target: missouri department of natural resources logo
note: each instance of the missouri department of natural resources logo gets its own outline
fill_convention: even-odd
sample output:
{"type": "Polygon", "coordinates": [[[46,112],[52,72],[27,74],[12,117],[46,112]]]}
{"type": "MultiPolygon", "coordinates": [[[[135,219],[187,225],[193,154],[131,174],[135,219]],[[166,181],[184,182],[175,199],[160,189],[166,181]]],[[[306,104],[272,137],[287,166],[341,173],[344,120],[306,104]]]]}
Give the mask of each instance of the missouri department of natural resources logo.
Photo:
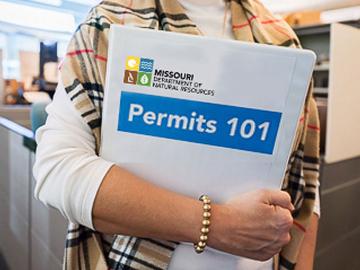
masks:
{"type": "Polygon", "coordinates": [[[127,84],[131,84],[145,86],[151,86],[152,74],[153,74],[154,60],[152,59],[136,57],[137,56],[128,56],[126,59],[126,65],[124,77],[123,82],[127,84]]]}

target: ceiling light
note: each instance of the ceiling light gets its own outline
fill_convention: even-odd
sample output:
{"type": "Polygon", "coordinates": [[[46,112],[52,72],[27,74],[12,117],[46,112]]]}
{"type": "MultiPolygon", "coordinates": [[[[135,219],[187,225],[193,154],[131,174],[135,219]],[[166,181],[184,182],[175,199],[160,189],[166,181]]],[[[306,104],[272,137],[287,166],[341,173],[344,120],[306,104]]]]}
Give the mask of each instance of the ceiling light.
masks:
{"type": "Polygon", "coordinates": [[[93,6],[99,3],[101,1],[99,0],[68,0],[68,2],[71,2],[80,4],[89,6],[93,6]]]}
{"type": "Polygon", "coordinates": [[[62,4],[62,0],[32,0],[32,1],[48,5],[57,6],[61,6],[62,4]]]}
{"type": "Polygon", "coordinates": [[[3,22],[14,25],[23,26],[23,27],[39,29],[54,32],[73,32],[75,29],[75,19],[73,15],[68,13],[55,11],[46,9],[29,6],[18,4],[0,1],[0,23],[3,22]]]}

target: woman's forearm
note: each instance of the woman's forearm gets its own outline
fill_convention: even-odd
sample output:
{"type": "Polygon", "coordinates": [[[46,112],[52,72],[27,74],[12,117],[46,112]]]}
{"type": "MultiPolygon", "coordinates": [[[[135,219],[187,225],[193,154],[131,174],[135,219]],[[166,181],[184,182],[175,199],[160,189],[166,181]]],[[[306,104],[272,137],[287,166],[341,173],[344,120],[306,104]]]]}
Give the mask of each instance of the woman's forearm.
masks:
{"type": "Polygon", "coordinates": [[[199,237],[202,217],[202,203],[194,199],[188,198],[158,187],[141,179],[121,168],[113,166],[105,177],[100,187],[94,203],[93,212],[93,222],[96,230],[106,233],[130,235],[140,237],[158,238],[176,241],[196,242],[199,237]]]}
{"type": "MultiPolygon", "coordinates": [[[[119,167],[113,166],[104,178],[96,196],[93,208],[93,222],[96,230],[104,233],[129,235],[139,237],[195,243],[199,241],[203,212],[202,203],[195,199],[189,198],[156,186],[141,179],[119,167]]],[[[289,195],[281,191],[260,190],[242,194],[225,204],[212,204],[211,213],[211,221],[208,245],[214,248],[237,255],[259,260],[267,260],[277,253],[290,240],[289,231],[293,222],[290,212],[293,208],[289,195]]]]}

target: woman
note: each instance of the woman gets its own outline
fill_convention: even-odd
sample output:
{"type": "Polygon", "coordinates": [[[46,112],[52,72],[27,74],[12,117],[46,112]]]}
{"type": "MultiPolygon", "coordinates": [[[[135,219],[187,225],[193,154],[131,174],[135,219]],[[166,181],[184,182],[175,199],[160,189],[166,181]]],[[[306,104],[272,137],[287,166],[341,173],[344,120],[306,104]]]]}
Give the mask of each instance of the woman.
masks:
{"type": "Polygon", "coordinates": [[[299,46],[298,40],[286,23],[273,17],[257,0],[239,0],[226,3],[221,0],[180,0],[176,1],[154,0],[135,1],[113,0],[103,2],[93,9],[85,23],[81,24],[70,43],[67,55],[61,69],[61,79],[53,102],[47,109],[49,115],[46,125],[37,132],[38,151],[34,172],[37,182],[35,195],[46,204],[57,208],[71,221],[68,233],[64,264],[66,269],[263,269],[272,269],[273,264],[278,269],[293,269],[297,261],[296,269],[312,269],[317,226],[317,219],[313,212],[319,214],[319,210],[314,206],[318,185],[318,148],[319,140],[317,111],[310,92],[298,130],[297,137],[284,186],[287,191],[258,191],[240,195],[225,204],[211,204],[210,231],[199,240],[207,200],[202,202],[159,188],[107,161],[97,155],[100,143],[101,114],[106,63],[108,33],[110,24],[123,24],[152,29],[156,29],[198,35],[203,34],[225,38],[295,47],[299,46]],[[195,253],[186,255],[175,247],[179,241],[197,243],[201,252],[202,244],[243,257],[238,260],[211,258],[202,265],[196,265],[192,259],[195,253]]]}

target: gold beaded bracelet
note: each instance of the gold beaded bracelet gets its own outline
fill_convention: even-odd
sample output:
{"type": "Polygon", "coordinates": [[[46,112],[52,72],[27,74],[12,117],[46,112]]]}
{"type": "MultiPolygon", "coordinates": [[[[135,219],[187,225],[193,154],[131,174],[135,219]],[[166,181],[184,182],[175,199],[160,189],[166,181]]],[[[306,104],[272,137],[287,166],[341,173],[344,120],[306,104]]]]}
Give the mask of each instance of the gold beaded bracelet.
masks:
{"type": "Polygon", "coordinates": [[[202,226],[201,230],[200,241],[196,244],[194,244],[194,246],[196,253],[200,254],[204,251],[207,244],[208,236],[210,230],[209,229],[211,222],[210,223],[211,211],[211,201],[208,195],[203,195],[198,199],[203,202],[203,215],[202,226]]]}

